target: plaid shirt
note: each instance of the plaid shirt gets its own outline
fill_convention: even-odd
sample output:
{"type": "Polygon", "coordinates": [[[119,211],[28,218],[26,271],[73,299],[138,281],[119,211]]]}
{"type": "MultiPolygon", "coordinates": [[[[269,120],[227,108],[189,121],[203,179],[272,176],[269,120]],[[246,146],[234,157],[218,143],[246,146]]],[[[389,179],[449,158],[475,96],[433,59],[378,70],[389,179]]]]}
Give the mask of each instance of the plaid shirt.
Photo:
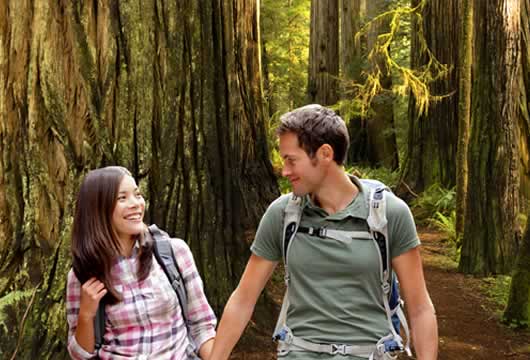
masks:
{"type": "MultiPolygon", "coordinates": [[[[145,359],[149,358],[174,360],[193,359],[193,348],[190,344],[177,297],[164,272],[154,257],[150,273],[144,281],[139,282],[136,275],[137,261],[136,246],[131,257],[120,257],[112,267],[112,281],[117,291],[122,294],[124,300],[116,304],[105,306],[106,321],[103,345],[99,352],[100,359],[145,359]]],[[[188,295],[188,311],[191,336],[198,349],[207,340],[215,336],[216,318],[204,294],[202,281],[197,271],[191,251],[184,241],[177,239],[170,239],[188,295]]],[[[74,360],[95,358],[96,354],[85,351],[77,342],[75,336],[80,303],[80,283],[72,270],[69,271],[67,285],[66,311],[69,328],[68,339],[68,351],[74,360]]]]}

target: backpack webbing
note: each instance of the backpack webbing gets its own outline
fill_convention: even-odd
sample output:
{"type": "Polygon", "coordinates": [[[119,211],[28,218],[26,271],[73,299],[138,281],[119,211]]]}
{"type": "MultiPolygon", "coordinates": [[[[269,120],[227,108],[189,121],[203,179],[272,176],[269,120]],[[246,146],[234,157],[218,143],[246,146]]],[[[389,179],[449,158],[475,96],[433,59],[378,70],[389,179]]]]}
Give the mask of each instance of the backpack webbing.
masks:
{"type": "MultiPolygon", "coordinates": [[[[392,340],[392,333],[397,338],[401,339],[399,335],[400,323],[404,324],[408,336],[408,326],[400,308],[399,288],[396,276],[392,271],[388,251],[389,246],[387,228],[385,192],[392,192],[384,184],[376,180],[362,179],[361,183],[370,189],[370,198],[367,203],[370,213],[368,220],[368,225],[380,257],[381,275],[382,283],[387,285],[388,290],[384,290],[386,299],[387,315],[390,310],[393,314],[389,320],[391,334],[380,341],[377,345],[385,341],[386,351],[406,351],[409,355],[408,340],[405,348],[393,341],[387,342],[385,340],[392,340]]],[[[288,270],[288,254],[290,244],[297,232],[305,233],[323,238],[327,237],[329,233],[334,232],[333,238],[340,239],[340,231],[330,230],[324,227],[318,228],[299,226],[303,209],[303,199],[290,194],[284,217],[284,226],[282,246],[285,271],[286,292],[284,296],[284,303],[276,327],[273,339],[282,341],[286,336],[299,342],[304,340],[293,336],[289,329],[284,329],[288,304],[289,277],[288,270]]]]}

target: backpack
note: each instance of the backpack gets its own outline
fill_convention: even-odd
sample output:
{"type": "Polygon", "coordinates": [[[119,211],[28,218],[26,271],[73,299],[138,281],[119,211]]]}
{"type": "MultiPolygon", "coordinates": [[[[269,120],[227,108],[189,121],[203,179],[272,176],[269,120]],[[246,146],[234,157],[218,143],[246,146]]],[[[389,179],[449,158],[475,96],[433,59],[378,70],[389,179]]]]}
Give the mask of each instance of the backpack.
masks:
{"type": "Polygon", "coordinates": [[[395,359],[400,352],[405,352],[411,357],[408,325],[402,308],[403,302],[400,298],[398,280],[391,268],[391,260],[389,256],[389,245],[386,212],[386,196],[395,196],[386,185],[376,180],[363,179],[359,182],[370,191],[368,204],[369,214],[367,220],[369,232],[335,230],[324,227],[319,228],[299,226],[303,210],[303,199],[292,194],[288,194],[289,199],[284,211],[282,249],[285,272],[285,279],[286,289],[279,317],[274,331],[273,340],[278,341],[278,355],[285,355],[294,348],[304,351],[323,353],[361,356],[371,359],[395,359]],[[332,238],[338,240],[357,238],[372,239],[379,253],[381,289],[382,300],[387,317],[389,333],[378,341],[374,346],[359,346],[340,344],[317,344],[295,336],[286,325],[286,316],[289,303],[288,293],[290,280],[288,262],[288,256],[291,244],[297,232],[306,233],[323,238],[332,238]],[[401,325],[406,333],[407,341],[404,346],[400,333],[401,325]]]}
{"type": "MultiPolygon", "coordinates": [[[[194,342],[190,335],[190,330],[188,321],[189,317],[187,313],[187,292],[183,281],[183,277],[180,271],[170,242],[170,238],[168,234],[160,229],[154,224],[147,227],[153,239],[153,252],[158,263],[163,270],[176,294],[182,312],[182,316],[186,327],[190,343],[194,347],[194,342]]],[[[97,355],[103,343],[103,337],[105,330],[105,304],[101,300],[94,321],[95,345],[95,350],[97,355]]]]}

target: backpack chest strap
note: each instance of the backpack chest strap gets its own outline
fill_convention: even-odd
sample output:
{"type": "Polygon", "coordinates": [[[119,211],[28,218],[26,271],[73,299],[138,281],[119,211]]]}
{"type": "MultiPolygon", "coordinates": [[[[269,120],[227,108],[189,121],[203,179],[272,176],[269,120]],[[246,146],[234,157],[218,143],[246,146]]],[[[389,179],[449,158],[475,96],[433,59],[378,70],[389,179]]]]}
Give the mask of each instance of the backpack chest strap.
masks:
{"type": "Polygon", "coordinates": [[[316,236],[322,238],[328,238],[343,242],[344,243],[351,243],[353,239],[372,239],[371,233],[367,231],[349,231],[330,229],[326,227],[304,227],[300,226],[297,231],[301,233],[306,233],[311,236],[316,236]]]}

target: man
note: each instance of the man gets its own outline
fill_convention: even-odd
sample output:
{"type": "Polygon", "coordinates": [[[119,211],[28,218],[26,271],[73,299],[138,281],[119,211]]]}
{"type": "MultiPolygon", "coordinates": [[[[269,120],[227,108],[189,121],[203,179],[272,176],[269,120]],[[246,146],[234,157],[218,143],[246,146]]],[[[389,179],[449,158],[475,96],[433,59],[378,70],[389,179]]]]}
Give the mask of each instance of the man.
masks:
{"type": "MultiPolygon", "coordinates": [[[[343,242],[298,231],[290,244],[289,257],[289,305],[286,324],[294,336],[315,344],[342,344],[352,346],[374,345],[390,330],[382,301],[378,252],[372,241],[357,239],[343,242]]],[[[312,226],[351,231],[366,231],[367,227],[369,189],[356,179],[347,175],[342,166],[345,160],[349,144],[348,132],[344,121],[331,110],[318,105],[309,105],[283,115],[278,130],[280,153],[284,161],[282,175],[289,179],[294,194],[305,199],[300,226],[312,226]]],[[[418,360],[436,359],[438,338],[435,311],[426,288],[418,246],[419,242],[410,210],[406,204],[395,196],[387,196],[386,209],[391,264],[399,279],[409,318],[414,346],[418,360]]],[[[288,197],[284,196],[272,203],[262,218],[251,248],[252,254],[238,286],[227,303],[219,326],[211,358],[215,360],[227,359],[250,319],[259,296],[282,256],[283,219],[288,197]]],[[[319,353],[293,347],[278,356],[283,359],[366,359],[364,356],[319,353]]]]}

